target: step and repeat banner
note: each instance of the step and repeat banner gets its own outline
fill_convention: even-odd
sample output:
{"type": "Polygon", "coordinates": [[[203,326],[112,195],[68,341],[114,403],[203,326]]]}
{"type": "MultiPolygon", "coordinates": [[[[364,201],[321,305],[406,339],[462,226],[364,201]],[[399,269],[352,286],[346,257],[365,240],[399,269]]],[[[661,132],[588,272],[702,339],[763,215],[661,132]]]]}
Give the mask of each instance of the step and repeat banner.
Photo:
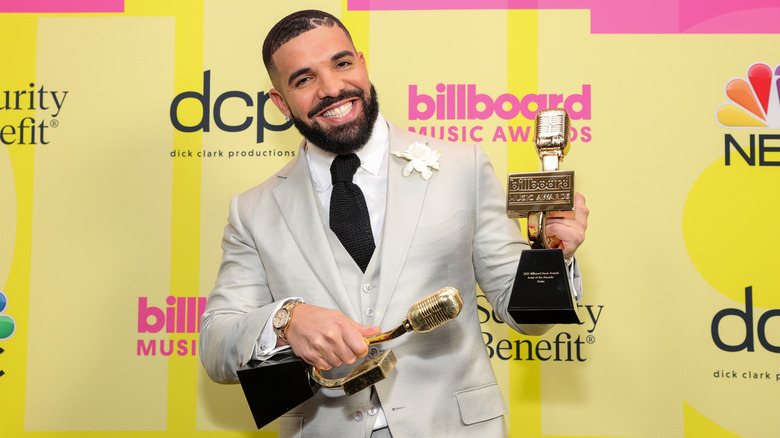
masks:
{"type": "Polygon", "coordinates": [[[385,117],[410,130],[458,142],[482,143],[499,174],[537,170],[538,160],[532,144],[534,112],[549,107],[565,107],[572,117],[571,149],[561,167],[573,171],[591,210],[587,239],[578,256],[585,283],[580,325],[560,325],[539,338],[511,333],[478,296],[485,343],[510,408],[506,419],[512,437],[780,437],[780,298],[777,265],[780,169],[780,7],[776,0],[747,0],[742,2],[668,1],[327,0],[323,1],[187,0],[4,0],[0,2],[0,143],[0,434],[4,436],[277,436],[275,422],[257,433],[239,386],[211,383],[199,363],[197,339],[201,316],[221,258],[220,242],[231,196],[263,181],[298,153],[299,135],[269,101],[270,85],[259,54],[264,36],[277,20],[296,9],[319,8],[341,17],[366,57],[385,117]]]}

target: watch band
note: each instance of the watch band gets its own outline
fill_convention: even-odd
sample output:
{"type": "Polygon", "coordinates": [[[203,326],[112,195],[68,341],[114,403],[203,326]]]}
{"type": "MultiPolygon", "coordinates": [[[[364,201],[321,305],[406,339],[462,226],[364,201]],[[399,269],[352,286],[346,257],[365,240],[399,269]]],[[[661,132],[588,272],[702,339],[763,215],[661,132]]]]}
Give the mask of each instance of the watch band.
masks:
{"type": "Polygon", "coordinates": [[[279,339],[286,343],[287,342],[286,333],[289,326],[291,322],[292,316],[293,311],[296,306],[303,303],[303,301],[299,299],[288,302],[285,304],[277,311],[277,315],[285,311],[286,315],[287,316],[283,316],[283,323],[278,327],[275,323],[273,328],[276,335],[279,339]]]}

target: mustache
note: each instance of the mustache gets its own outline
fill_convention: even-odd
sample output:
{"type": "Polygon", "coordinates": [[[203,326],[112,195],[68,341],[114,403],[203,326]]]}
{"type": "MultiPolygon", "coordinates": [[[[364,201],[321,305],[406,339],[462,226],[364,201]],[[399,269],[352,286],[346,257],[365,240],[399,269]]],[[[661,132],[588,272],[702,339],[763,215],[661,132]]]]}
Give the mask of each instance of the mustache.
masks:
{"type": "Polygon", "coordinates": [[[335,97],[326,96],[316,105],[307,114],[308,118],[313,118],[317,114],[322,111],[326,108],[340,101],[356,97],[362,99],[365,93],[360,89],[353,89],[351,90],[343,90],[335,97]]]}

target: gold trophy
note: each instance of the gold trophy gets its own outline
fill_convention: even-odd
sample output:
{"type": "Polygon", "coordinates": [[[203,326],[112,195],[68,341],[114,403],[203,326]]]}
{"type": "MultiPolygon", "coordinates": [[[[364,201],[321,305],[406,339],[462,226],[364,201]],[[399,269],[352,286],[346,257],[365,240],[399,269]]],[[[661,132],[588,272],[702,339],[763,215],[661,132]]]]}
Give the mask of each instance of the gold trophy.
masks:
{"type": "MultiPolygon", "coordinates": [[[[256,424],[259,429],[313,396],[322,387],[343,389],[346,395],[350,396],[377,383],[387,377],[394,367],[397,361],[393,352],[389,349],[355,367],[345,378],[329,378],[322,375],[322,371],[307,364],[300,358],[294,355],[291,349],[260,363],[253,363],[238,370],[238,377],[256,424]]],[[[394,339],[410,331],[426,333],[455,318],[463,307],[463,301],[458,291],[450,287],[445,287],[412,305],[405,320],[393,330],[365,338],[366,344],[372,346],[394,339]]]]}
{"type": "MultiPolygon", "coordinates": [[[[410,309],[405,320],[393,330],[365,338],[367,345],[372,346],[391,340],[411,331],[419,333],[426,333],[455,318],[460,312],[463,306],[462,298],[457,290],[450,287],[445,287],[414,304],[410,309]]],[[[335,388],[343,388],[347,397],[384,379],[394,367],[397,361],[391,349],[385,352],[355,367],[346,377],[338,379],[330,379],[323,377],[319,369],[314,368],[312,372],[312,379],[322,387],[335,388]]]]}
{"type": "Polygon", "coordinates": [[[580,323],[573,287],[569,278],[567,264],[561,249],[556,249],[556,239],[545,235],[546,217],[554,210],[558,216],[574,215],[574,171],[559,170],[559,165],[570,148],[569,140],[570,122],[566,110],[556,108],[538,111],[535,120],[536,130],[534,142],[540,161],[541,172],[525,173],[512,173],[508,175],[507,214],[509,218],[527,218],[528,238],[531,250],[523,251],[508,308],[509,312],[518,323],[580,323]]]}

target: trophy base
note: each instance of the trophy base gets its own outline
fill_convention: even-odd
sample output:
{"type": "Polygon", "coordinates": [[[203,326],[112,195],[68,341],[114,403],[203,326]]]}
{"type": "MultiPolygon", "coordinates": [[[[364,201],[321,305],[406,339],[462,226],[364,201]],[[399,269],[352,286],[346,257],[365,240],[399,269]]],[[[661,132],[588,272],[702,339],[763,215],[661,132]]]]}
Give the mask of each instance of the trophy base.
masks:
{"type": "Polygon", "coordinates": [[[574,296],[562,250],[558,249],[531,249],[522,252],[508,308],[508,312],[518,324],[581,324],[577,305],[574,296]]]}
{"type": "Polygon", "coordinates": [[[290,410],[312,397],[320,387],[309,378],[309,366],[300,358],[294,355],[290,349],[259,363],[251,363],[237,371],[238,377],[258,430],[290,410]]]}
{"type": "Polygon", "coordinates": [[[382,354],[359,365],[349,374],[342,384],[342,388],[348,397],[379,382],[385,379],[394,368],[397,362],[397,360],[392,350],[385,350],[382,354]]]}
{"type": "Polygon", "coordinates": [[[332,388],[341,388],[348,397],[371,386],[386,378],[398,362],[392,350],[386,350],[381,354],[358,365],[345,378],[333,379],[323,377],[318,369],[310,367],[300,358],[294,355],[292,350],[286,350],[262,362],[253,362],[237,371],[240,382],[258,430],[315,395],[321,387],[332,388]]]}

